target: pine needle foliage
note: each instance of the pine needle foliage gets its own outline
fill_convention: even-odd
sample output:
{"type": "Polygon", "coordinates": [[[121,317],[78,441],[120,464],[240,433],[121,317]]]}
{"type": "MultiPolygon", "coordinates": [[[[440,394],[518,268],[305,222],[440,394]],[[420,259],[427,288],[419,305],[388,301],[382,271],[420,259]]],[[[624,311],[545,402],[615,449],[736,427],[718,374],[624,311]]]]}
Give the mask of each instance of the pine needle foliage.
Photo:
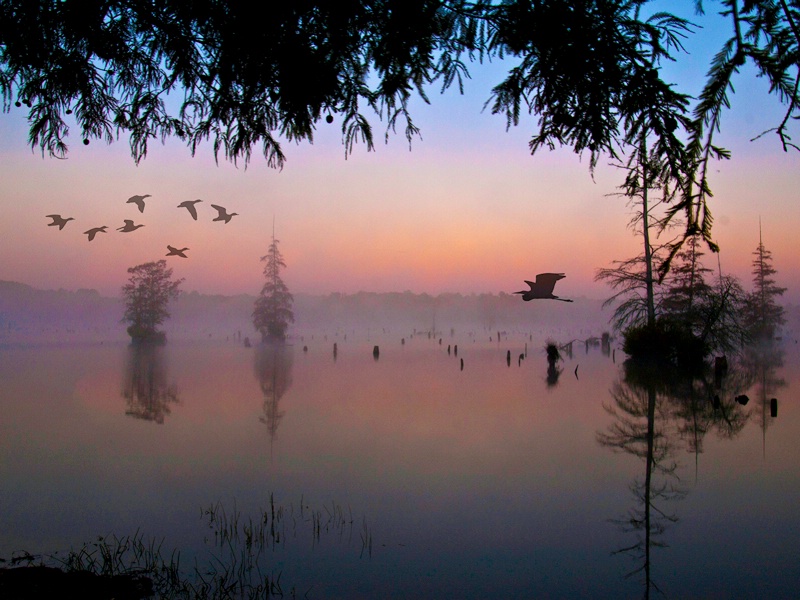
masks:
{"type": "Polygon", "coordinates": [[[278,240],[273,237],[267,253],[260,260],[265,263],[264,272],[265,282],[256,301],[252,317],[254,326],[261,334],[263,341],[285,341],[289,324],[294,322],[294,315],[292,309],[293,297],[280,275],[281,271],[286,265],[278,246],[278,240]]]}
{"type": "Polygon", "coordinates": [[[772,263],[772,254],[760,239],[757,247],[753,254],[752,268],[753,282],[753,290],[748,299],[748,319],[752,335],[757,338],[772,338],[780,327],[785,323],[784,308],[777,303],[777,299],[785,292],[786,288],[778,286],[774,277],[778,273],[772,263]]]}

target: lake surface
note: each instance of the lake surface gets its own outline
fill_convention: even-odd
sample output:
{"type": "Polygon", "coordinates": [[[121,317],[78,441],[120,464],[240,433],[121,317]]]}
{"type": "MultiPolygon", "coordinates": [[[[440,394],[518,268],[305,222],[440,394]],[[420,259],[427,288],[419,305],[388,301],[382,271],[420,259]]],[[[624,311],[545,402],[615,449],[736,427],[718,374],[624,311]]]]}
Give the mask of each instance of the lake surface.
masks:
{"type": "Polygon", "coordinates": [[[0,347],[0,556],[65,551],[104,536],[140,534],[180,553],[183,565],[204,564],[223,552],[215,542],[209,509],[258,523],[262,510],[282,509],[281,539],[258,556],[260,572],[279,577],[283,589],[313,598],[430,598],[640,597],[659,589],[669,598],[789,598],[799,596],[800,420],[796,398],[800,375],[797,346],[793,341],[754,353],[732,365],[724,379],[687,382],[624,370],[620,350],[579,341],[550,374],[542,340],[519,332],[488,340],[491,334],[434,336],[354,333],[306,336],[281,351],[228,341],[172,342],[162,349],[143,351],[118,343],[0,347]],[[777,398],[777,417],[771,417],[770,399],[777,398]],[[734,399],[743,393],[750,399],[745,406],[734,399]]]}

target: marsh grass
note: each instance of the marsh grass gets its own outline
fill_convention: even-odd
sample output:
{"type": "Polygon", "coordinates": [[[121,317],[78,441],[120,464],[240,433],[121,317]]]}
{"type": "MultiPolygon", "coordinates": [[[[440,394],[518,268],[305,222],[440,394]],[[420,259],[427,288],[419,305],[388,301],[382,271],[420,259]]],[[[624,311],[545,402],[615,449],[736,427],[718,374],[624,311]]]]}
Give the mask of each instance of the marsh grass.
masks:
{"type": "MultiPolygon", "coordinates": [[[[281,572],[273,569],[272,553],[293,541],[305,539],[310,541],[312,550],[332,534],[347,546],[352,540],[354,518],[350,509],[332,502],[312,510],[301,497],[299,505],[279,506],[271,493],[267,506],[254,515],[245,515],[234,505],[229,510],[220,501],[201,509],[200,516],[207,530],[204,540],[209,548],[208,559],[189,568],[183,566],[177,549],[165,554],[163,541],[149,540],[139,531],[129,537],[105,536],[63,555],[33,555],[26,553],[16,556],[14,564],[56,567],[67,573],[78,572],[103,577],[128,577],[147,584],[141,594],[125,597],[194,600],[254,600],[272,598],[299,597],[295,586],[284,592],[281,581],[281,572]]],[[[372,555],[372,534],[364,519],[361,535],[361,557],[372,555]]],[[[309,597],[309,589],[300,597],[309,597]]]]}
{"type": "Polygon", "coordinates": [[[363,557],[366,553],[371,559],[372,553],[372,535],[371,528],[367,524],[366,519],[364,519],[362,523],[361,540],[362,546],[361,550],[360,557],[363,557]]]}

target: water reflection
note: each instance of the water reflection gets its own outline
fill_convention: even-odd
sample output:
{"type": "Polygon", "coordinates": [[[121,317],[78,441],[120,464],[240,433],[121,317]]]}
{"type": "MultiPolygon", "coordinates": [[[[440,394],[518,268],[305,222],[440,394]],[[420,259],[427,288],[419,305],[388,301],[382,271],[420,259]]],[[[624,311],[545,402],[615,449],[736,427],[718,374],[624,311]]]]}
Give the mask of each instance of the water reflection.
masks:
{"type": "Polygon", "coordinates": [[[562,359],[559,348],[555,343],[549,342],[546,347],[546,351],[548,366],[546,380],[547,386],[550,387],[557,385],[562,369],[558,366],[558,362],[562,359]]]}
{"type": "MultiPolygon", "coordinates": [[[[258,346],[254,354],[254,372],[263,395],[263,415],[258,418],[267,425],[270,441],[274,441],[278,426],[285,413],[279,409],[279,401],[292,385],[293,346],[284,344],[266,343],[258,346]]],[[[334,346],[334,357],[336,351],[334,346]]]]}
{"type": "Polygon", "coordinates": [[[676,456],[679,449],[684,448],[695,455],[695,481],[697,481],[699,457],[703,452],[703,440],[710,431],[720,439],[731,440],[739,435],[754,413],[765,435],[770,419],[768,408],[775,390],[787,384],[775,374],[782,363],[782,351],[773,345],[750,348],[733,362],[732,368],[718,368],[690,375],[673,369],[627,361],[610,391],[611,400],[603,406],[614,419],[606,430],[596,433],[599,444],[614,451],[631,454],[644,461],[644,473],[629,484],[635,502],[624,517],[613,519],[623,532],[636,535],[633,543],[616,550],[612,554],[624,554],[634,558],[635,566],[625,577],[643,574],[644,597],[649,599],[651,590],[659,590],[651,575],[651,549],[668,546],[663,537],[668,525],[678,522],[678,515],[669,507],[671,502],[686,497],[688,492],[677,473],[679,466],[676,456]],[[755,385],[759,401],[748,409],[746,392],[755,385]]]}
{"type": "Polygon", "coordinates": [[[666,387],[677,434],[689,452],[695,455],[695,482],[698,476],[700,456],[704,451],[704,439],[709,432],[713,432],[720,439],[732,439],[741,433],[750,416],[735,399],[752,384],[747,370],[736,363],[731,370],[716,370],[713,374],[704,371],[691,377],[673,373],[669,378],[669,383],[666,387]]]}
{"type": "Polygon", "coordinates": [[[123,383],[122,396],[127,401],[126,415],[162,424],[165,417],[171,413],[171,404],[179,403],[177,384],[168,384],[168,372],[164,355],[164,346],[152,344],[131,344],[128,349],[125,377],[123,383]]]}
{"type": "Polygon", "coordinates": [[[762,429],[762,452],[766,458],[766,432],[777,416],[777,407],[778,401],[775,397],[780,389],[787,385],[786,381],[777,374],[779,368],[783,367],[784,352],[782,348],[774,343],[769,342],[751,346],[745,353],[743,358],[744,368],[755,388],[755,393],[757,400],[752,409],[752,413],[762,429]]]}
{"type": "Polygon", "coordinates": [[[634,543],[614,551],[614,554],[626,554],[633,557],[636,567],[625,575],[627,579],[641,573],[644,577],[644,598],[649,598],[651,589],[658,589],[651,577],[651,548],[666,545],[661,538],[668,524],[677,522],[678,518],[665,504],[685,496],[685,491],[679,486],[674,440],[668,430],[671,408],[666,395],[667,383],[662,370],[626,363],[622,373],[610,391],[611,401],[603,406],[614,419],[605,432],[598,432],[597,439],[600,444],[617,452],[629,453],[644,461],[644,477],[638,476],[629,484],[635,503],[625,516],[614,520],[621,530],[635,535],[634,543]]]}
{"type": "Polygon", "coordinates": [[[559,378],[563,370],[554,362],[548,362],[546,381],[548,387],[552,387],[558,384],[559,378]]]}

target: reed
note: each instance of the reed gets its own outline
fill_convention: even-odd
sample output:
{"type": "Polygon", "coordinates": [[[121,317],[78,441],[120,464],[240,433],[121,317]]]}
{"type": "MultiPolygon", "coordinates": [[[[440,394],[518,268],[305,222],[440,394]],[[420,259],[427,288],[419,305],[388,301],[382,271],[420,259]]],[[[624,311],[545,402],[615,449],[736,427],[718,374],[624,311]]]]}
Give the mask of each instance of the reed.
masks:
{"type": "Polygon", "coordinates": [[[370,559],[372,555],[372,535],[371,528],[367,525],[366,518],[362,522],[362,530],[360,535],[362,544],[361,552],[360,557],[364,557],[365,552],[370,559]]]}
{"type": "MultiPolygon", "coordinates": [[[[255,515],[243,515],[234,502],[232,509],[228,509],[219,501],[200,509],[200,519],[210,532],[205,541],[211,546],[208,559],[189,568],[182,567],[178,550],[165,554],[163,548],[164,540],[147,540],[138,529],[132,536],[120,537],[113,535],[101,537],[61,556],[57,553],[49,555],[33,555],[26,553],[15,563],[25,563],[29,566],[49,566],[67,573],[79,573],[101,579],[117,578],[115,584],[128,586],[121,597],[139,600],[152,597],[168,600],[220,600],[225,599],[258,600],[284,596],[280,572],[270,568],[271,552],[284,545],[290,537],[299,537],[306,528],[310,529],[312,548],[330,534],[338,534],[339,539],[351,539],[354,520],[350,507],[345,508],[332,501],[318,509],[310,509],[301,495],[299,507],[278,505],[271,493],[267,506],[255,515]]],[[[362,525],[360,557],[372,555],[372,533],[364,518],[362,525]]],[[[297,597],[298,591],[293,586],[288,592],[289,597],[297,597]]]]}

